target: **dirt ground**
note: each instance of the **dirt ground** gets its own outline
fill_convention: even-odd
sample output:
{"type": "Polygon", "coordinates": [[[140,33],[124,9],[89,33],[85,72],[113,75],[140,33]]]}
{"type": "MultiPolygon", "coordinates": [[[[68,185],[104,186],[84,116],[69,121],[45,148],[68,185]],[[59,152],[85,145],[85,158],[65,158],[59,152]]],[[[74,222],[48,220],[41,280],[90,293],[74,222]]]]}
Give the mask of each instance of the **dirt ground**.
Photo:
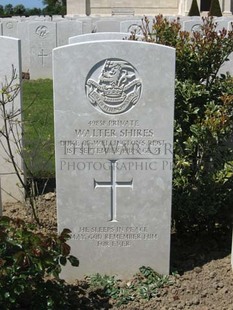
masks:
{"type": "MultiPolygon", "coordinates": [[[[172,234],[171,251],[171,271],[176,272],[177,276],[170,276],[174,283],[172,285],[159,290],[157,296],[149,301],[141,300],[137,302],[132,302],[117,309],[126,310],[145,310],[149,309],[170,310],[178,309],[215,310],[233,310],[233,272],[230,261],[231,241],[231,231],[219,232],[198,236],[193,234],[179,237],[176,233],[172,234]]],[[[56,201],[54,193],[49,193],[41,198],[40,205],[38,209],[38,215],[43,225],[40,231],[47,232],[56,231],[56,201]]],[[[15,218],[19,217],[30,223],[32,217],[28,211],[28,208],[18,203],[14,204],[6,204],[3,208],[3,214],[15,218]]],[[[85,306],[77,307],[77,309],[116,309],[114,305],[109,300],[105,303],[94,300],[85,306]]]]}

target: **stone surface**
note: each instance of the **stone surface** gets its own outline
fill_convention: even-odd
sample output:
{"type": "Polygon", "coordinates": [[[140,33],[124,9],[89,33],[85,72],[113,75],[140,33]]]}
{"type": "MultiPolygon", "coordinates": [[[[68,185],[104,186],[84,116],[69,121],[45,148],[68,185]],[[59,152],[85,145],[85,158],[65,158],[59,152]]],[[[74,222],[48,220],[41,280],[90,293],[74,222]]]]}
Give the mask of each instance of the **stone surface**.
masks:
{"type": "Polygon", "coordinates": [[[110,20],[99,20],[94,23],[94,28],[95,32],[119,32],[120,30],[120,22],[121,21],[112,19],[110,20]]]}
{"type": "Polygon", "coordinates": [[[182,26],[182,30],[184,31],[193,32],[195,31],[202,32],[201,28],[202,24],[202,21],[200,20],[185,20],[187,21],[183,21],[182,26]]]}
{"type": "Polygon", "coordinates": [[[121,21],[120,26],[120,31],[122,32],[135,33],[139,35],[143,35],[142,30],[141,25],[142,27],[142,21],[140,20],[128,20],[126,21],[121,21]]]}
{"type": "Polygon", "coordinates": [[[27,22],[19,22],[18,25],[18,34],[17,39],[18,37],[21,41],[21,45],[22,63],[22,71],[25,72],[29,72],[30,70],[30,54],[29,35],[29,23],[27,22]]]}
{"type": "MultiPolygon", "coordinates": [[[[184,10],[181,12],[179,12],[180,1],[176,0],[150,1],[130,0],[122,0],[113,2],[109,2],[105,0],[91,1],[86,2],[83,0],[67,0],[67,14],[98,15],[144,15],[155,15],[160,13],[167,14],[171,14],[171,15],[180,13],[185,14],[184,10]]],[[[183,0],[180,2],[187,2],[190,0],[183,0]]],[[[188,4],[189,7],[192,4],[188,4]]]]}
{"type": "Polygon", "coordinates": [[[74,36],[81,35],[82,33],[82,22],[76,21],[62,21],[57,23],[57,46],[61,46],[69,44],[68,43],[69,37],[74,36]]]}
{"type": "Polygon", "coordinates": [[[221,67],[218,73],[220,76],[220,74],[224,74],[229,73],[232,77],[233,75],[233,52],[229,55],[228,59],[230,60],[224,62],[224,63],[221,67]]]}
{"type": "Polygon", "coordinates": [[[101,33],[97,33],[85,34],[69,38],[69,44],[79,43],[88,41],[107,40],[122,40],[129,37],[130,35],[129,33],[111,32],[105,32],[107,33],[102,32],[101,33]]]}
{"type": "Polygon", "coordinates": [[[117,274],[121,277],[126,278],[137,272],[138,268],[143,265],[151,267],[163,274],[169,274],[171,203],[172,157],[173,129],[175,49],[164,46],[139,42],[121,41],[98,41],[70,45],[54,50],[54,91],[55,115],[56,181],[58,216],[58,229],[69,228],[72,232],[71,246],[73,254],[79,258],[80,266],[77,270],[67,267],[63,269],[63,277],[72,280],[84,275],[98,272],[104,274],[117,274]]]}
{"type": "Polygon", "coordinates": [[[18,21],[11,18],[6,18],[2,19],[2,32],[3,36],[14,37],[18,38],[17,37],[18,31],[18,21]]]}
{"type": "Polygon", "coordinates": [[[47,22],[41,21],[43,22],[31,22],[29,25],[29,30],[30,52],[30,79],[47,78],[52,78],[52,51],[56,46],[56,23],[51,22],[47,22]]]}
{"type": "MultiPolygon", "coordinates": [[[[6,37],[0,36],[0,86],[1,90],[6,84],[6,78],[9,83],[12,76],[12,64],[16,71],[17,77],[13,84],[13,85],[20,84],[21,64],[20,44],[20,40],[13,38],[6,37]]],[[[23,199],[23,193],[17,184],[19,182],[14,169],[12,165],[9,161],[9,156],[5,151],[6,143],[4,138],[0,135],[1,142],[0,145],[0,167],[1,189],[2,200],[4,203],[23,199]]],[[[14,99],[14,103],[10,103],[5,106],[8,110],[12,109],[12,104],[14,104],[14,110],[16,111],[21,108],[21,94],[19,93],[17,97],[14,99]]],[[[20,169],[22,168],[21,158],[18,153],[15,143],[11,143],[11,148],[17,164],[20,169]]],[[[21,131],[19,126],[13,126],[13,131],[16,137],[17,137],[17,141],[21,139],[20,133],[21,131]],[[17,134],[17,130],[19,131],[19,135],[17,134]]],[[[1,110],[0,115],[0,128],[2,129],[4,125],[1,110]]],[[[21,119],[21,115],[18,115],[17,119],[20,121],[21,119]]],[[[12,135],[9,139],[13,140],[12,135]]]]}
{"type": "MultiPolygon", "coordinates": [[[[130,15],[155,15],[159,14],[168,15],[188,15],[192,2],[192,0],[164,0],[156,1],[148,0],[144,1],[134,0],[122,0],[111,2],[104,0],[93,1],[75,0],[67,0],[67,14],[94,15],[130,15]]],[[[223,15],[230,16],[232,15],[232,0],[219,0],[220,5],[223,15]]],[[[197,0],[198,5],[200,10],[206,10],[206,2],[209,3],[205,0],[197,0]]]]}

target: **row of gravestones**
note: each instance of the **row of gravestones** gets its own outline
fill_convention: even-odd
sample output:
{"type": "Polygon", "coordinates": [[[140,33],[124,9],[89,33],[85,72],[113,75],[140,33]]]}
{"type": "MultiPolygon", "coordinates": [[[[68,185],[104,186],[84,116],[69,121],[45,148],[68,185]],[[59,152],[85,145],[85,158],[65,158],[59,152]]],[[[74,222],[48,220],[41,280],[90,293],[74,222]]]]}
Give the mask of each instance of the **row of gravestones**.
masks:
{"type": "MultiPolygon", "coordinates": [[[[63,269],[62,276],[68,280],[74,280],[83,276],[99,272],[103,274],[117,274],[122,278],[131,277],[142,265],[151,267],[161,274],[168,274],[170,262],[170,238],[173,141],[175,58],[175,49],[160,45],[120,40],[112,34],[111,40],[100,34],[88,34],[76,43],[61,47],[53,50],[53,64],[55,132],[56,174],[57,208],[58,212],[58,229],[69,228],[72,233],[70,243],[73,255],[79,258],[80,266],[75,270],[69,266],[63,269]],[[151,70],[152,66],[157,70],[151,70]]],[[[20,77],[20,43],[18,39],[0,37],[0,69],[1,83],[4,83],[6,75],[10,80],[12,63],[20,77]]],[[[20,95],[15,102],[20,109],[20,95]]]]}
{"type": "MultiPolygon", "coordinates": [[[[48,20],[52,17],[33,18],[17,18],[19,19],[8,18],[0,20],[0,35],[18,38],[21,40],[22,58],[22,72],[29,73],[31,79],[46,78],[52,78],[52,50],[56,47],[62,46],[68,44],[68,38],[70,37],[93,32],[119,32],[128,33],[135,31],[139,36],[141,33],[141,20],[139,17],[135,17],[130,20],[126,18],[118,18],[82,17],[71,20],[57,16],[53,18],[53,22],[48,20]]],[[[200,17],[191,18],[189,17],[180,17],[180,21],[182,22],[182,29],[191,32],[195,30],[199,30],[202,22],[200,17]]],[[[228,30],[232,30],[233,17],[226,17],[222,18],[216,18],[217,26],[217,30],[224,28],[228,30]]],[[[231,55],[231,63],[227,63],[221,72],[228,71],[233,74],[233,55],[231,55]]],[[[174,20],[174,16],[169,19],[174,20]]]]}

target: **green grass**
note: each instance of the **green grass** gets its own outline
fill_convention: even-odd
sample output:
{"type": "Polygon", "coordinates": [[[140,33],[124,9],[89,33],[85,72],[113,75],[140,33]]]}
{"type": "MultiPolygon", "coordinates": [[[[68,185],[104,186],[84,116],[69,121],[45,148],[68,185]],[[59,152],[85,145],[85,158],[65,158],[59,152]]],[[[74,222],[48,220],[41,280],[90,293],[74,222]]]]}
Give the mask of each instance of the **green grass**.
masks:
{"type": "Polygon", "coordinates": [[[53,91],[52,80],[47,79],[41,80],[24,80],[22,89],[23,91],[23,108],[24,130],[25,157],[26,163],[35,177],[43,177],[54,176],[55,172],[54,153],[54,127],[53,104],[53,91]]]}

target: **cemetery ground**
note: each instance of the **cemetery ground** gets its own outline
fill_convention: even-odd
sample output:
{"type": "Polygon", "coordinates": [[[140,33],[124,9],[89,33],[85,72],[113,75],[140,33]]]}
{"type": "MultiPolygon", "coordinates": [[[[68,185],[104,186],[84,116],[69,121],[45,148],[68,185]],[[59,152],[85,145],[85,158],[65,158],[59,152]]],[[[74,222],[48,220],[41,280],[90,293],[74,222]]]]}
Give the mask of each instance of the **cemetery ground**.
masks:
{"type": "MultiPolygon", "coordinates": [[[[172,233],[171,246],[171,277],[164,279],[164,286],[155,290],[149,289],[151,286],[151,277],[143,278],[141,274],[140,282],[137,277],[124,282],[120,281],[115,282],[112,277],[102,278],[95,276],[92,281],[88,280],[79,279],[69,287],[69,293],[73,305],[65,309],[126,309],[137,310],[151,309],[170,310],[174,309],[223,310],[229,310],[233,309],[233,275],[230,260],[231,238],[231,229],[221,229],[216,227],[216,231],[199,235],[194,232],[180,234],[172,233]],[[141,291],[141,296],[139,293],[139,288],[141,291]]],[[[56,212],[55,193],[50,192],[40,197],[41,200],[37,211],[43,225],[38,230],[44,234],[56,232],[56,212]]],[[[27,222],[31,222],[31,215],[27,208],[20,204],[8,204],[4,206],[4,214],[13,218],[21,218],[27,222]]]]}

